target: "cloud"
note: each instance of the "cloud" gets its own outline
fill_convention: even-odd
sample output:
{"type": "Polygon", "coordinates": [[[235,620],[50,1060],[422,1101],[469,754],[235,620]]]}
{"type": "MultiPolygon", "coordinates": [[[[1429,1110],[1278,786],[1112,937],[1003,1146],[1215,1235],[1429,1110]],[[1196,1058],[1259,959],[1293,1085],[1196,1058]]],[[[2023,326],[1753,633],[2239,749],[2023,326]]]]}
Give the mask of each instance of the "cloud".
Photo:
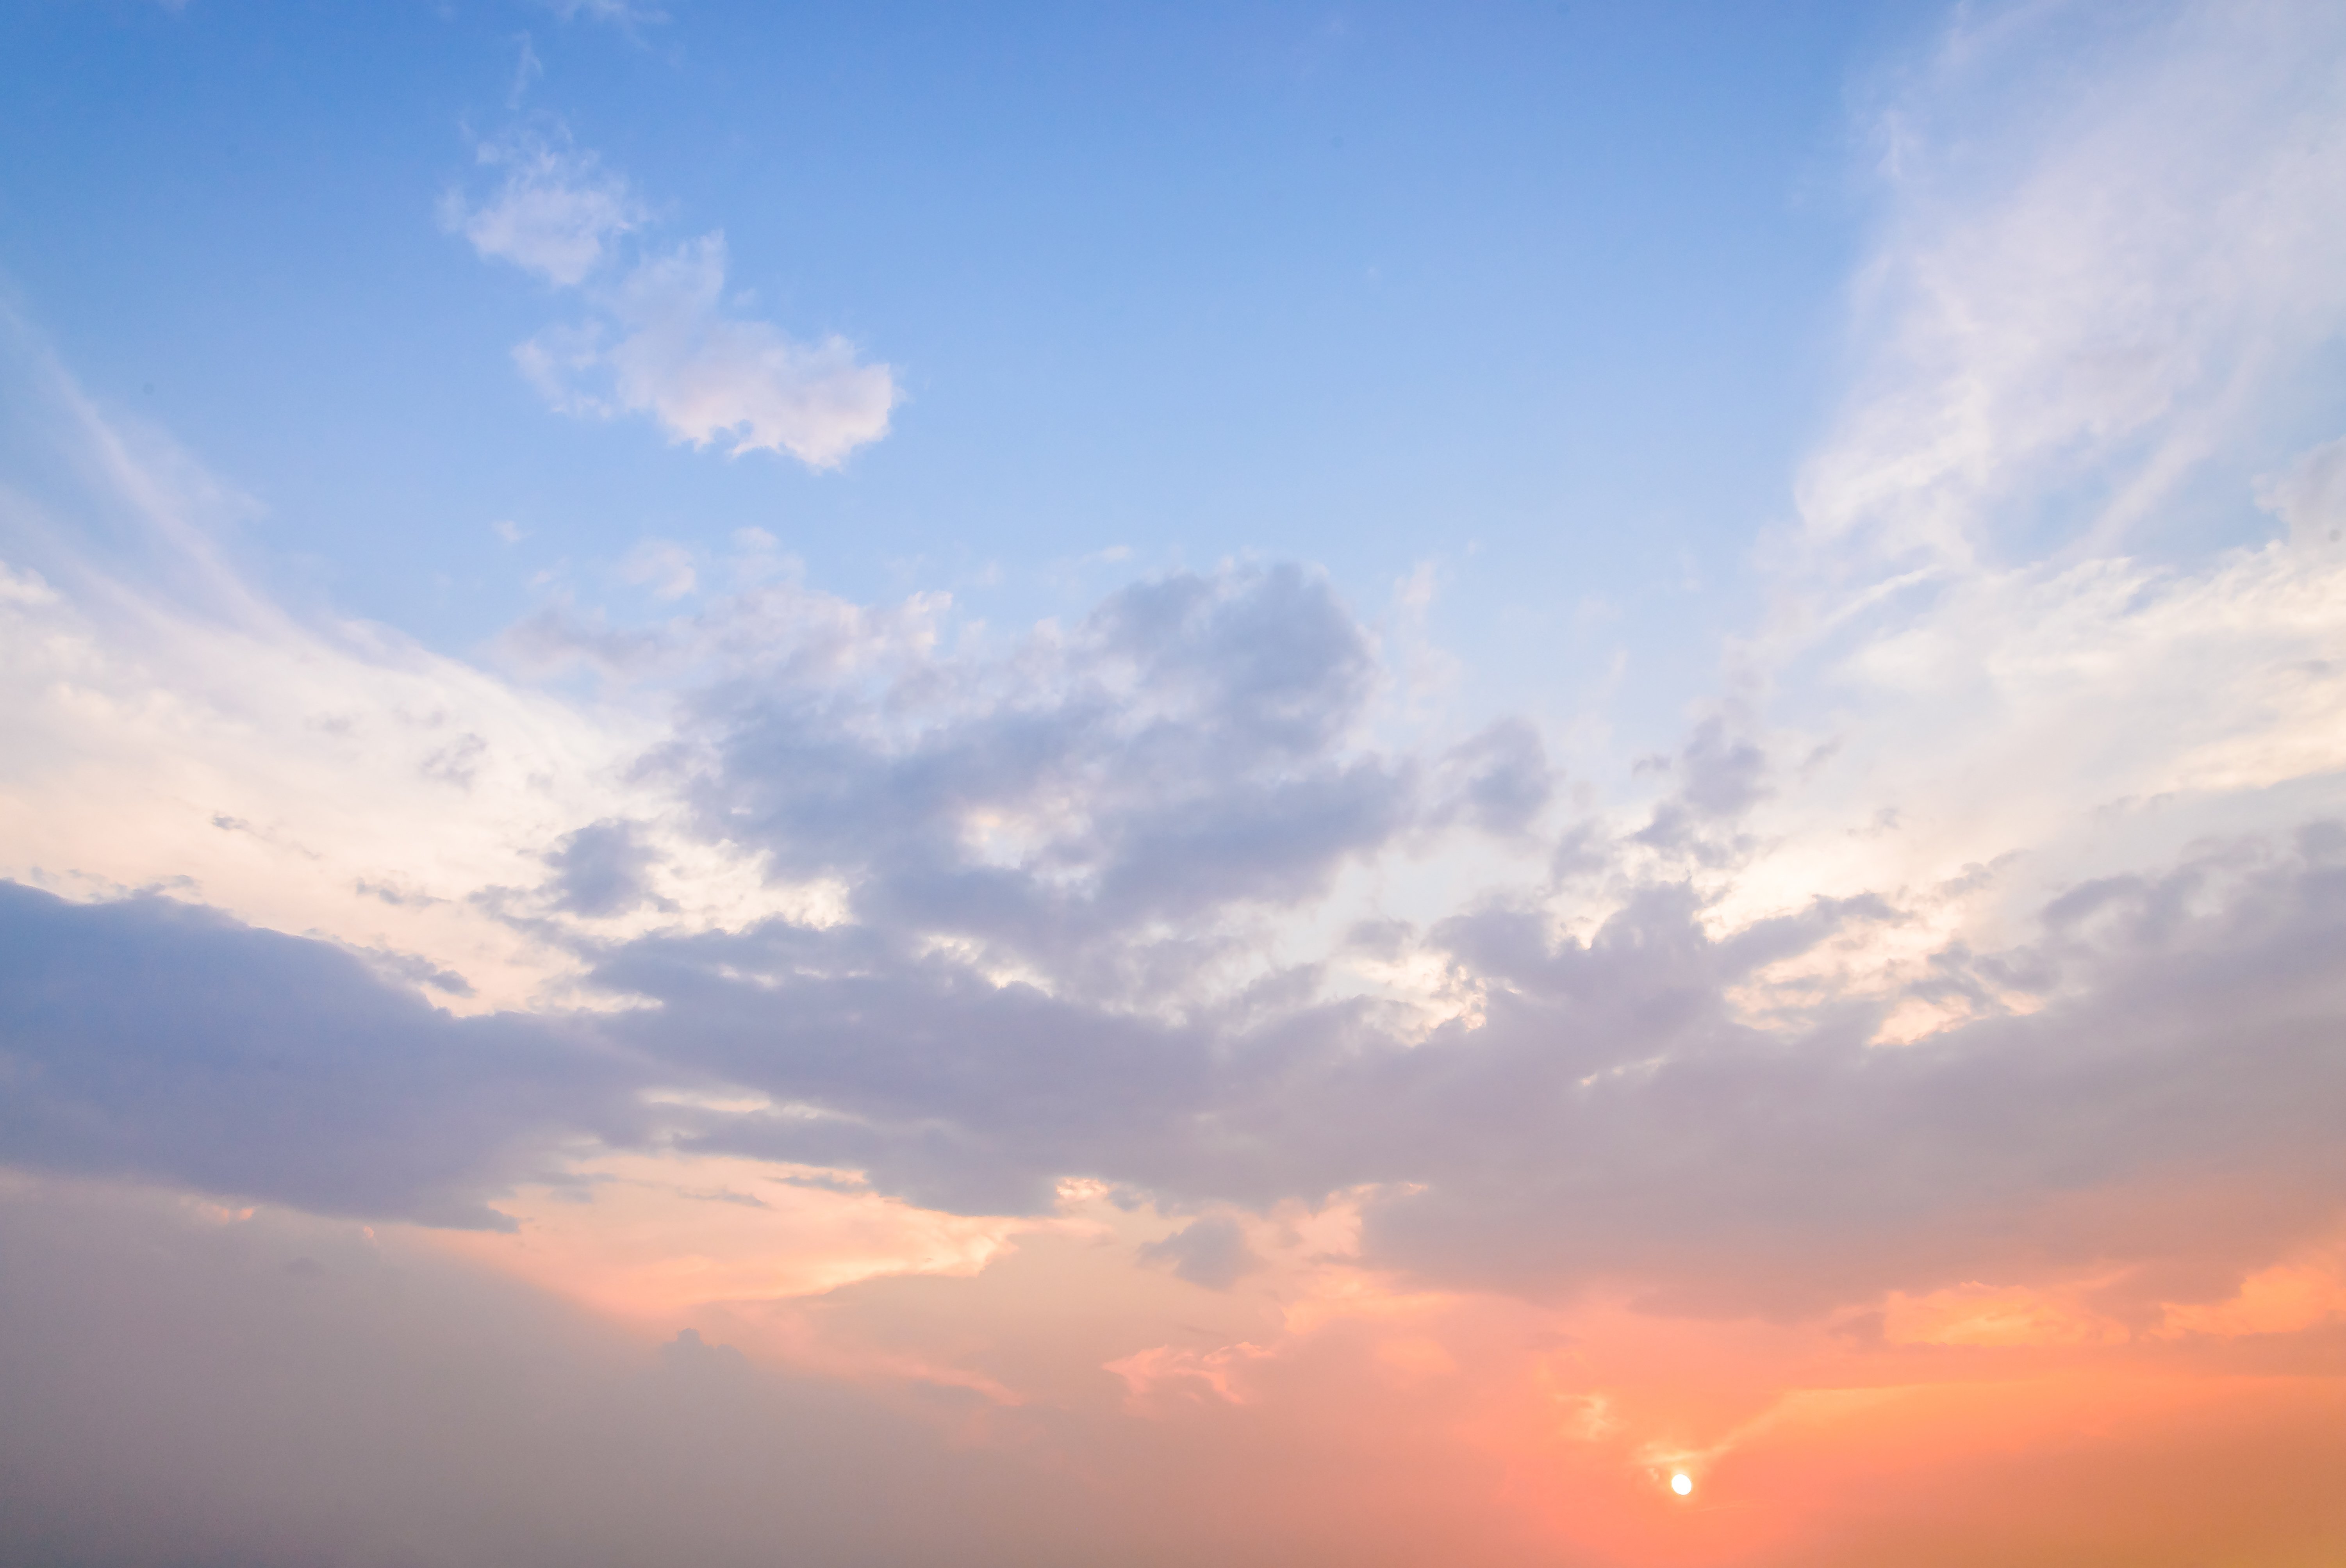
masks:
{"type": "Polygon", "coordinates": [[[1209,1289],[1226,1290],[1258,1264],[1239,1224],[1229,1217],[1210,1217],[1192,1221],[1172,1235],[1140,1247],[1139,1256],[1146,1261],[1168,1264],[1178,1277],[1209,1289]]]}
{"type": "Polygon", "coordinates": [[[837,467],[852,452],[883,437],[901,396],[889,366],[862,361],[853,344],[836,332],[810,343],[727,309],[728,249],[722,233],[710,233],[674,248],[644,253],[622,270],[613,261],[616,243],[651,220],[625,179],[566,140],[525,130],[481,146],[480,162],[505,171],[501,188],[476,208],[453,190],[443,199],[442,220],[485,258],[509,261],[563,288],[584,289],[593,311],[584,321],[549,327],[514,350],[516,365],[557,411],[586,417],[648,414],[678,443],[720,446],[731,456],[757,450],[788,454],[819,469],[837,467]]]}
{"type": "Polygon", "coordinates": [[[594,22],[617,25],[624,29],[665,22],[669,19],[668,13],[659,6],[641,4],[637,0],[541,0],[545,5],[566,24],[583,17],[594,22]]]}
{"type": "Polygon", "coordinates": [[[648,891],[645,873],[661,859],[657,850],[644,842],[637,825],[618,820],[590,824],[566,836],[546,860],[556,873],[554,908],[592,919],[624,913],[649,901],[674,908],[648,891]]]}
{"type": "MultiPolygon", "coordinates": [[[[2157,540],[2195,473],[2231,467],[2293,423],[2293,375],[2346,321],[2346,234],[2326,219],[2346,197],[2346,119],[2338,113],[2333,77],[2346,27],[2328,8],[2169,3],[2127,10],[2014,6],[1958,10],[1922,68],[1901,79],[1873,119],[1883,196],[1881,235],[1858,277],[1857,372],[1840,421],[1804,464],[1798,486],[1804,539],[1843,587],[1888,573],[1995,565],[2067,542],[2103,553],[2157,540]]],[[[2183,536],[2196,544],[2212,534],[2204,517],[2183,536]]]]}
{"type": "Polygon", "coordinates": [[[1453,748],[1442,759],[1441,769],[1454,796],[1438,818],[1456,816],[1492,834],[1519,834],[1528,830],[1552,799],[1556,781],[1541,736],[1534,727],[1520,718],[1500,720],[1453,748]]]}
{"type": "Polygon", "coordinates": [[[504,1223],[485,1200],[507,1182],[541,1166],[553,1142],[592,1125],[617,1131],[634,1124],[629,1069],[586,1032],[524,1015],[455,1020],[330,944],[249,928],[209,911],[156,898],[78,905],[12,883],[0,884],[0,1070],[12,1086],[0,1119],[0,1159],[56,1170],[162,1181],[205,1193],[277,1201],[313,1211],[474,1227],[504,1223]]]}
{"type": "Polygon", "coordinates": [[[2320,1234],[2346,1198],[2346,1171],[2323,1127],[2346,1104],[2346,1068],[2324,1043],[2346,1012],[2346,990],[2326,955],[2346,933],[2346,876],[2337,828],[2322,824],[2290,844],[2224,845],[2156,877],[2076,888],[2045,906],[2032,941],[1997,953],[1946,952],[1940,981],[2026,1002],[1902,1049],[1866,1045],[1872,1020],[1829,994],[1798,1028],[1756,1032],[1727,1005],[1727,992],[1752,969],[1893,915],[1889,910],[1821,910],[1801,923],[1712,942],[1658,890],[1583,945],[1545,946],[1517,921],[1490,915],[1461,921],[1446,941],[1495,982],[1486,1023],[1437,1053],[1363,1062],[1316,1098],[1366,1142],[1418,1152],[1406,1175],[1423,1188],[1372,1215],[1371,1242],[1440,1277],[1535,1284],[1634,1278],[1662,1300],[1702,1311],[1815,1310],[1829,1301],[2087,1263],[2235,1270],[2320,1234]],[[1405,1116],[1401,1126],[1372,1120],[1379,1105],[1405,1116]],[[2178,1209],[2178,1194],[2203,1194],[2198,1213],[2178,1209]]]}
{"type": "Polygon", "coordinates": [[[1559,1319],[1507,1301],[1391,1293],[1353,1269],[1278,1275],[1308,1333],[1230,1334],[1239,1306],[1144,1272],[1153,1319],[1135,1313],[1127,1250],[1084,1235],[1047,1236],[975,1278],[867,1281],[832,1295],[797,1321],[854,1319],[873,1338],[862,1380],[775,1364],[752,1306],[632,1335],[452,1260],[425,1238],[271,1210],[230,1213],[152,1191],[0,1176],[0,1398],[18,1419],[0,1426],[0,1509],[18,1554],[146,1568],[198,1558],[267,1565],[344,1561],[756,1564],[784,1537],[807,1563],[1081,1565],[1105,1560],[1282,1564],[1556,1561],[1631,1568],[1668,1547],[1693,1563],[1778,1559],[1831,1563],[2076,1561],[2078,1543],[2147,1568],[2174,1568],[2251,1543],[2326,1543],[2328,1480],[2340,1463],[2339,1394],[2323,1375],[2172,1376],[2096,1379],[2053,1351],[1792,1338],[1804,1384],[1688,1399],[1690,1366],[1711,1390],[1783,1372],[1781,1363],[1720,1354],[1718,1328],[1600,1310],[1559,1319]],[[878,1376],[890,1329],[1025,1372],[1040,1398],[1005,1406],[973,1390],[878,1376]],[[1696,1538],[1645,1474],[1661,1458],[1688,1465],[1732,1530],[1723,1548],[1696,1538]]]}
{"type": "Polygon", "coordinates": [[[595,156],[533,134],[518,133],[503,140],[482,144],[478,155],[481,164],[505,171],[502,185],[489,200],[473,209],[454,190],[443,201],[444,224],[464,236],[484,258],[500,260],[537,273],[559,287],[576,287],[603,264],[613,240],[642,225],[648,217],[623,178],[603,169],[595,156]]]}
{"type": "Polygon", "coordinates": [[[597,299],[607,317],[583,328],[555,328],[515,349],[516,361],[557,409],[578,413],[649,413],[677,442],[721,446],[730,456],[759,450],[788,453],[817,468],[835,467],[857,448],[884,437],[899,395],[888,366],[859,362],[853,344],[835,334],[811,345],[793,341],[766,322],[729,316],[722,306],[728,260],[723,237],[712,234],[644,261],[597,299]]]}
{"type": "Polygon", "coordinates": [[[1715,865],[1729,863],[1738,846],[1732,834],[1736,823],[1768,793],[1769,759],[1762,748],[1748,738],[1731,737],[1724,720],[1716,717],[1703,720],[1676,759],[1656,759],[1643,766],[1647,771],[1673,776],[1679,781],[1676,793],[1658,804],[1647,827],[1635,836],[1637,841],[1664,851],[1692,851],[1699,860],[1715,865]],[[1729,835],[1726,845],[1715,840],[1722,830],[1729,835]]]}
{"type": "Polygon", "coordinates": [[[707,1146],[866,1169],[880,1186],[946,1209],[1031,1207],[1070,1171],[1151,1190],[1259,1207],[1370,1182],[1401,1194],[1373,1208],[1370,1254],[1453,1282],[1544,1292],[1627,1278],[1668,1301],[1705,1311],[1818,1310],[1837,1301],[2091,1260],[2238,1270],[2319,1233],[2346,1193],[2328,1128],[2346,1107],[2346,1081],[2324,1042],[2346,1006],[2326,955],[2346,936],[2338,829],[2320,827],[2296,847],[2233,845],[2153,878],[2074,890],[2046,906],[2033,941],[1997,952],[1945,952],[1930,985],[1969,988],[1985,1015],[1904,1049],[1866,1044],[1887,1007],[1831,993],[1765,1029],[1743,1019],[1733,993],[1758,971],[1901,918],[1882,901],[1813,909],[1714,939],[1684,888],[1646,888],[1586,942],[1553,940],[1535,920],[1497,911],[1457,918],[1435,940],[1486,992],[1480,1025],[1447,1024],[1422,1044],[1382,1032],[1358,1005],[1298,999],[1246,1023],[1149,1023],[902,951],[857,928],[638,942],[613,955],[603,978],[661,1003],[616,1023],[631,1043],[801,1108],[712,1120],[707,1146]],[[2203,1222],[2180,1220],[2174,1194],[2216,1187],[2233,1195],[2203,1222]]]}
{"type": "Polygon", "coordinates": [[[619,574],[624,580],[647,587],[660,600],[674,600],[692,592],[699,580],[694,556],[688,548],[666,540],[645,540],[634,548],[619,565],[619,574]]]}
{"type": "MultiPolygon", "coordinates": [[[[749,1108],[663,1111],[663,1125],[695,1150],[866,1172],[877,1190],[963,1215],[1047,1212],[1070,1175],[1173,1200],[1262,1208],[1370,1184],[1392,1195],[1371,1206],[1375,1255],[1449,1279],[1545,1291],[1634,1278],[1670,1299],[1719,1309],[1916,1292],[1966,1267],[2035,1268],[2062,1249],[2059,1193],[2133,1213],[2177,1173],[2224,1165],[2307,1194],[2226,1240],[2191,1239],[2209,1268],[2312,1225],[2335,1186],[2307,1144],[2276,1133],[2327,1110],[2332,1086],[2284,1026],[2258,1009],[2322,1019],[2332,1003],[2288,958],[2336,935],[2318,830],[2294,849],[2271,837],[2283,809],[2324,815],[2319,791],[2252,810],[2268,820],[2231,857],[2149,847],[2120,872],[2043,879],[2019,929],[1953,920],[1928,885],[1888,880],[1819,773],[1774,767],[1784,741],[1704,720],[1658,776],[1658,800],[1542,829],[1578,857],[1578,892],[1546,890],[1548,840],[1513,879],[1384,911],[1352,880],[1447,852],[1456,831],[1528,833],[1552,799],[1537,733],[1503,723],[1418,759],[1370,743],[1390,685],[1377,641],[1321,575],[1289,564],[1174,574],[1130,584],[1070,626],[958,645],[938,598],[862,607],[810,590],[788,571],[629,634],[656,703],[601,708],[592,744],[562,709],[392,647],[361,656],[257,619],[239,640],[128,611],[65,574],[10,602],[29,679],[67,647],[164,649],[130,672],[75,654],[81,680],[182,680],[238,695],[234,748],[208,766],[205,851],[273,857],[243,884],[204,861],[228,912],[250,921],[309,878],[332,879],[291,927],[454,974],[488,1015],[458,1021],[335,950],[154,901],[64,904],[19,894],[38,928],[73,933],[56,983],[109,997],[62,1033],[27,1014],[10,1038],[45,1087],[20,1112],[15,1158],[143,1176],[337,1211],[481,1219],[524,1175],[558,1173],[566,1139],[648,1137],[634,1090],[660,1080],[733,1088],[749,1108]],[[388,875],[340,851],[341,830],[299,802],[224,783],[295,758],[316,800],[403,779],[363,815],[439,869],[433,880],[388,875]],[[314,664],[362,731],[398,709],[414,733],[400,751],[352,748],[306,687],[284,691],[250,672],[314,664]],[[1865,880],[1837,891],[1805,874],[1772,908],[1749,889],[1809,845],[1859,846],[1865,880]],[[459,931],[526,942],[546,990],[483,982],[459,931]],[[199,970],[201,1029],[161,1031],[160,998],[119,978],[199,970]],[[372,1042],[289,1080],[240,1042],[372,1042]],[[1939,1020],[1890,1051],[1871,1043],[1902,1008],[1939,1020]],[[503,852],[444,850],[444,835],[490,825],[503,852]],[[167,1124],[141,1084],[208,1109],[167,1124]],[[1681,845],[1651,842],[1658,813],[1682,813],[1681,845]],[[450,823],[444,802],[461,786],[472,804],[450,823]]],[[[2175,585],[2171,602],[2121,575],[2105,587],[2206,678],[2242,604],[2258,636],[2331,636],[2324,589],[2277,556],[2175,585]]],[[[110,738],[127,702],[70,717],[46,676],[12,698],[55,757],[99,757],[145,740],[110,738]]],[[[1908,734],[1923,780],[1997,733],[1937,708],[1908,734]]],[[[2107,635],[2103,603],[2064,589],[2051,612],[2023,606],[2048,636],[2107,635]]],[[[2274,657],[2259,642],[2224,667],[2270,704],[2274,657]]],[[[2196,775],[2262,802],[2290,770],[2196,775]]],[[[2055,840],[2069,818],[1999,830],[1998,850],[2055,840]]],[[[2039,758],[2040,799],[2094,770],[2039,758]]],[[[2259,719],[2276,732],[2320,732],[2320,708],[2259,719]]],[[[2193,732],[2143,738],[2170,767],[2193,732]]],[[[571,634],[557,616],[537,634],[547,650],[571,634]]]]}
{"type": "Polygon", "coordinates": [[[2257,488],[2259,503],[2281,519],[2290,530],[2291,543],[2301,552],[2334,560],[2346,552],[2346,436],[2325,443],[2303,454],[2282,475],[2262,479],[2257,488]]]}
{"type": "Polygon", "coordinates": [[[858,914],[887,929],[966,939],[1073,984],[1080,956],[1155,921],[1171,932],[1247,905],[1276,908],[1316,897],[1350,857],[1372,853],[1410,820],[1413,787],[1408,774],[1354,744],[1377,677],[1369,638],[1319,575],[1288,565],[1164,577],[1115,593],[1072,631],[1044,633],[1001,662],[915,664],[876,702],[849,689],[721,683],[699,705],[673,765],[688,768],[702,830],[796,876],[842,875],[855,886],[858,914]]]}

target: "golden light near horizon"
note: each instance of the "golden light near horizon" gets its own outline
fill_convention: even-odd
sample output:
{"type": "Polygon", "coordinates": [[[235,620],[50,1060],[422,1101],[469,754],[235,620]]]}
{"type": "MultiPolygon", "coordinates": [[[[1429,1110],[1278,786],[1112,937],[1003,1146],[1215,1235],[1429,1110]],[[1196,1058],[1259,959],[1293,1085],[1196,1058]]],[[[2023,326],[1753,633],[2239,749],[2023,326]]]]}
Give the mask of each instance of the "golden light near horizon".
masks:
{"type": "Polygon", "coordinates": [[[1683,1497],[1690,1494],[1693,1485],[1691,1479],[1686,1472],[1674,1472],[1669,1481],[1670,1489],[1678,1495],[1683,1497]]]}

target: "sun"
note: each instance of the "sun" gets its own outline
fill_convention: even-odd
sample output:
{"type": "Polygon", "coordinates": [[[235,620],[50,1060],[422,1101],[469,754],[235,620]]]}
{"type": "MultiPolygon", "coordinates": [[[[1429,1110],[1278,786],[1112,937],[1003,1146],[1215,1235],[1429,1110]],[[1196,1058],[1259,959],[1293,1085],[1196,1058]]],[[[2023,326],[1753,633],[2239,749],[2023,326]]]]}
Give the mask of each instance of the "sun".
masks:
{"type": "Polygon", "coordinates": [[[1692,1492],[1693,1484],[1690,1477],[1681,1471],[1671,1475],[1669,1483],[1671,1490],[1679,1496],[1688,1495],[1692,1492]]]}

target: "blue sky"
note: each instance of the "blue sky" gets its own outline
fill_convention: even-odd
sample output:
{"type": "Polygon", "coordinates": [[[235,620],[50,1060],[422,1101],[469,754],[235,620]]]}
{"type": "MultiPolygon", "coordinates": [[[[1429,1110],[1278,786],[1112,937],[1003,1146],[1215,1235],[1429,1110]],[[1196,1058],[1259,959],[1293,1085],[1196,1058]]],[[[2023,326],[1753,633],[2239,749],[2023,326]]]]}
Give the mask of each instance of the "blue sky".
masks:
{"type": "Polygon", "coordinates": [[[1317,560],[1372,614],[1421,563],[1441,575],[1433,624],[1518,700],[1627,643],[1642,702],[1668,711],[1715,656],[1719,624],[1749,614],[1738,570],[1759,526],[1783,517],[1799,444],[1822,420],[1851,259],[1866,228],[1865,147],[1849,111],[1930,19],[1926,7],[1505,6],[1447,16],[1406,7],[963,10],[702,8],[619,25],[529,6],[301,11],[30,6],[7,24],[26,86],[6,109],[8,271],[32,315],[97,395],[169,425],[258,502],[250,558],[274,584],[459,651],[515,616],[549,567],[579,596],[638,614],[608,568],[646,535],[709,549],[743,525],[773,532],[822,585],[857,597],[944,588],[972,615],[1017,623],[1076,608],[1115,575],[1086,559],[1119,547],[1140,567],[1253,554],[1317,560]],[[894,370],[904,398],[889,436],[835,473],[670,445],[653,426],[559,419],[512,371],[509,350],[566,311],[542,280],[483,261],[434,219],[446,191],[484,189],[474,147],[525,130],[569,139],[628,182],[668,241],[721,229],[732,260],[726,287],[801,338],[839,331],[894,370]]]}

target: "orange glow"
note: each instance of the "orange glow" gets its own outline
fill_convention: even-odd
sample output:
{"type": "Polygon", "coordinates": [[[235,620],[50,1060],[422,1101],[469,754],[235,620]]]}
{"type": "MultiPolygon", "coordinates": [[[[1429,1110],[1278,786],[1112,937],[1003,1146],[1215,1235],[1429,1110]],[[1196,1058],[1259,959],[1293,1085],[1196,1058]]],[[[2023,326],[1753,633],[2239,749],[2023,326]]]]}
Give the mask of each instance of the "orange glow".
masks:
{"type": "Polygon", "coordinates": [[[1496,1295],[1428,1290],[1361,1263],[1358,1195],[1235,1218],[1251,1265],[1228,1289],[1192,1285],[1144,1249],[1193,1218],[1117,1206],[1097,1184],[1068,1183],[1056,1217],[1024,1220],[946,1216],[880,1196],[841,1175],[709,1157],[630,1155],[582,1161],[583,1187],[518,1194],[518,1235],[443,1237],[439,1243],[664,1339],[687,1325],[755,1359],[886,1389],[949,1388],[979,1399],[950,1418],[954,1440],[1072,1465],[1113,1488],[1163,1464],[1231,1495],[1268,1530],[1310,1532],[1317,1473],[1374,1495],[1397,1539],[1458,1561],[1557,1557],[1593,1567],[1762,1568],[1774,1563],[2082,1565],[2321,1561],[2214,1554],[2235,1541],[2308,1539],[2307,1467],[2346,1463],[2346,1393],[2333,1375],[2346,1317],[2346,1281],[2334,1247],[2255,1270],[2217,1299],[2113,1308],[2131,1277],[2107,1268],[2038,1281],[1964,1284],[1849,1303],[1800,1321],[1671,1318],[1606,1292],[1547,1306],[1496,1295]],[[1262,1444],[1284,1456],[1260,1475],[1232,1471],[1262,1444]]]}

